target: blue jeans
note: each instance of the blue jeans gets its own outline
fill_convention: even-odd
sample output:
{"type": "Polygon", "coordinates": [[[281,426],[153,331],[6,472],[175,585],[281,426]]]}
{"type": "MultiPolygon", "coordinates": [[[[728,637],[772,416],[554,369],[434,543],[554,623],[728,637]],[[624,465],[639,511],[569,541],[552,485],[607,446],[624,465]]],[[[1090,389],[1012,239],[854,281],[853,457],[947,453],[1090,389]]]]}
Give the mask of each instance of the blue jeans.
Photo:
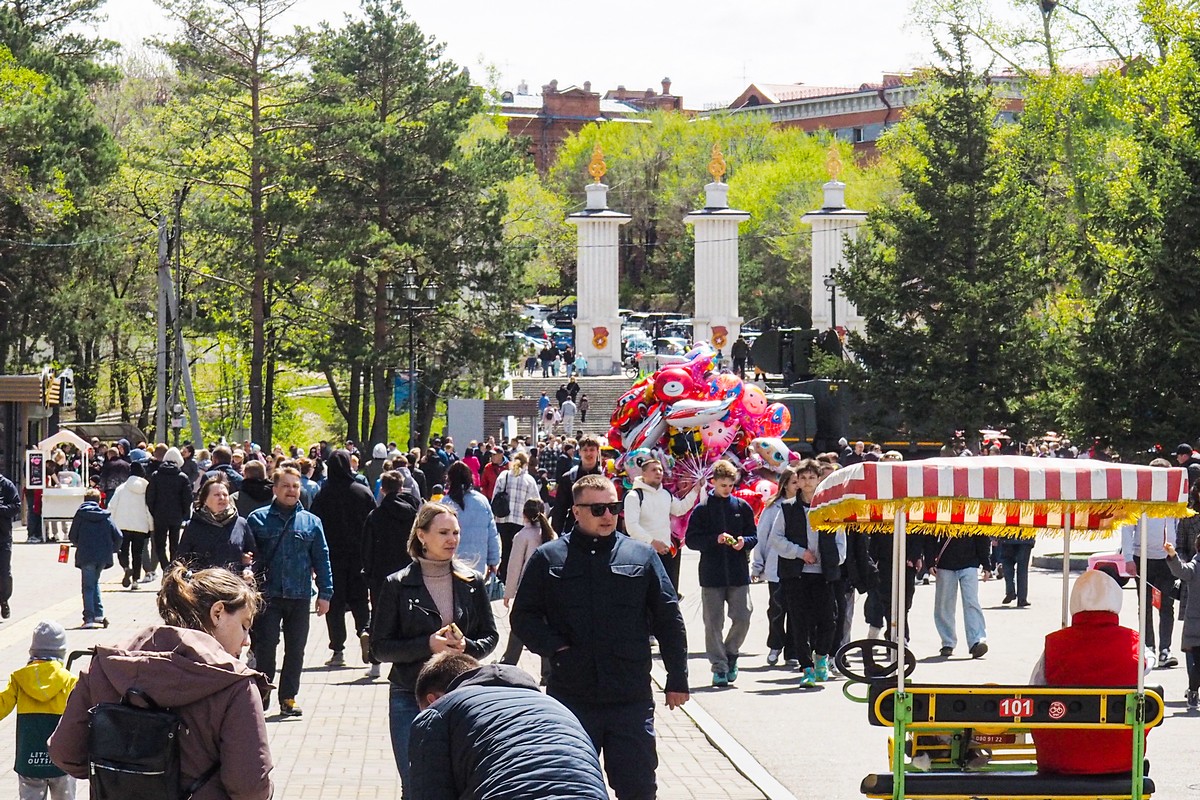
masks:
{"type": "Polygon", "coordinates": [[[89,564],[80,564],[83,602],[83,615],[85,623],[103,619],[104,613],[99,585],[100,575],[104,568],[101,564],[93,563],[89,564]]]}
{"type": "Polygon", "coordinates": [[[978,598],[979,568],[975,566],[958,570],[938,569],[936,575],[935,607],[934,612],[935,624],[943,646],[953,648],[957,645],[955,612],[958,593],[962,596],[964,623],[969,647],[987,639],[984,617],[978,598]]]}
{"type": "Polygon", "coordinates": [[[395,685],[391,685],[389,695],[389,725],[393,752],[397,767],[403,784],[409,777],[409,763],[408,752],[412,724],[420,710],[414,694],[395,685]]]}

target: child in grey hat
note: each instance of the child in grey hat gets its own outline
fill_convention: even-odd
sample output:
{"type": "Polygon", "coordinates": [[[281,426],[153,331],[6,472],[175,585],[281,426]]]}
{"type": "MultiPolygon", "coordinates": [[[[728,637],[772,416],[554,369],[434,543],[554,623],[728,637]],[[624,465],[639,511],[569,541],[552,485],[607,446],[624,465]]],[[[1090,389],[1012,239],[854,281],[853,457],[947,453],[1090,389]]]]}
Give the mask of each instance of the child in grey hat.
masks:
{"type": "Polygon", "coordinates": [[[56,727],[77,680],[63,665],[66,654],[66,636],[64,628],[55,621],[42,621],[35,627],[29,652],[30,659],[26,666],[12,673],[8,684],[0,695],[0,720],[16,709],[17,713],[15,770],[19,778],[19,800],[45,800],[48,793],[51,800],[75,800],[75,779],[62,771],[50,760],[47,750],[47,740],[56,727]]]}

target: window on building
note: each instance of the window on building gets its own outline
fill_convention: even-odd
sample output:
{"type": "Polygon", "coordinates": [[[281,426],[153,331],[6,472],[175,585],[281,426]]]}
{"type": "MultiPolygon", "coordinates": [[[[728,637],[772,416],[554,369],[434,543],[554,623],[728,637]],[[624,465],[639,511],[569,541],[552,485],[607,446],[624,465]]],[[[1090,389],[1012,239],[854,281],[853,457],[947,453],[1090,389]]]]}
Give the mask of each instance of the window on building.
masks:
{"type": "Polygon", "coordinates": [[[864,132],[864,128],[853,128],[851,138],[854,143],[861,143],[865,141],[864,132]]]}

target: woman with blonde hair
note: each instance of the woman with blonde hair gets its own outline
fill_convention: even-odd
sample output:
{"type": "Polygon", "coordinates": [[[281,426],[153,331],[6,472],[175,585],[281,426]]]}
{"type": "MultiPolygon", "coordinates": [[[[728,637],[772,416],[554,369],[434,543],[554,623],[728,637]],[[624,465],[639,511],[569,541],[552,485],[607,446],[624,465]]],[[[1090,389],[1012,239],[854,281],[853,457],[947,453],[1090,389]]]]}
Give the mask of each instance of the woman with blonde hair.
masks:
{"type": "Polygon", "coordinates": [[[496,509],[496,495],[504,493],[508,502],[508,513],[502,516],[497,514],[496,523],[500,538],[501,550],[498,574],[504,580],[509,573],[509,566],[514,540],[526,523],[523,513],[526,503],[531,499],[540,499],[540,492],[537,480],[529,472],[529,456],[522,452],[517,452],[512,455],[508,471],[498,476],[492,495],[493,500],[492,507],[496,509]]]}
{"type": "Polygon", "coordinates": [[[136,690],[161,707],[172,709],[185,722],[187,735],[179,739],[181,792],[193,791],[195,800],[266,800],[272,796],[271,761],[261,697],[268,686],[265,676],[248,668],[239,658],[249,642],[248,632],[261,603],[257,591],[228,570],[217,568],[193,572],[178,563],[164,575],[157,602],[164,624],[150,626],[119,647],[98,646],[89,665],[83,671],[49,744],[49,757],[63,770],[79,779],[92,779],[94,794],[104,779],[101,769],[89,776],[89,710],[101,703],[118,703],[136,690]]]}
{"type": "Polygon", "coordinates": [[[385,579],[371,630],[371,655],[378,661],[391,663],[389,713],[393,754],[403,783],[409,775],[408,745],[412,722],[420,711],[413,691],[419,670],[438,652],[461,652],[481,660],[497,646],[498,634],[481,575],[456,560],[460,537],[458,516],[452,506],[425,502],[418,510],[408,542],[408,552],[414,563],[385,579]]]}

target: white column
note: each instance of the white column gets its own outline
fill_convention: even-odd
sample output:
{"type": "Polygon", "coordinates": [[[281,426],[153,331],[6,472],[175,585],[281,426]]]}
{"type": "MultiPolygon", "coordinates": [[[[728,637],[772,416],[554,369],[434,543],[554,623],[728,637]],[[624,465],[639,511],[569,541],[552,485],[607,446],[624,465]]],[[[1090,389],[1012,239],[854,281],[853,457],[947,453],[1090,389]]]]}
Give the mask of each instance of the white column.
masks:
{"type": "Polygon", "coordinates": [[[566,222],[577,227],[577,282],[576,351],[588,360],[588,370],[590,375],[609,375],[620,371],[619,262],[619,227],[630,220],[631,216],[608,209],[606,200],[607,186],[598,182],[587,186],[587,208],[583,211],[569,215],[566,222]]]}
{"type": "Polygon", "coordinates": [[[739,314],[739,225],[750,218],[749,212],[728,208],[728,185],[717,180],[706,185],[706,208],[689,213],[683,221],[694,226],[695,244],[695,295],[693,321],[693,338],[696,343],[707,342],[727,357],[734,341],[738,338],[743,320],[739,314]]]}
{"type": "Polygon", "coordinates": [[[868,217],[866,212],[845,208],[845,184],[837,180],[832,180],[824,185],[824,208],[807,213],[800,221],[812,225],[811,305],[812,313],[812,327],[820,331],[829,329],[832,325],[831,310],[836,312],[836,325],[849,331],[862,331],[863,319],[838,286],[834,285],[832,309],[830,289],[824,284],[835,270],[844,266],[846,243],[856,241],[859,229],[868,217]]]}

